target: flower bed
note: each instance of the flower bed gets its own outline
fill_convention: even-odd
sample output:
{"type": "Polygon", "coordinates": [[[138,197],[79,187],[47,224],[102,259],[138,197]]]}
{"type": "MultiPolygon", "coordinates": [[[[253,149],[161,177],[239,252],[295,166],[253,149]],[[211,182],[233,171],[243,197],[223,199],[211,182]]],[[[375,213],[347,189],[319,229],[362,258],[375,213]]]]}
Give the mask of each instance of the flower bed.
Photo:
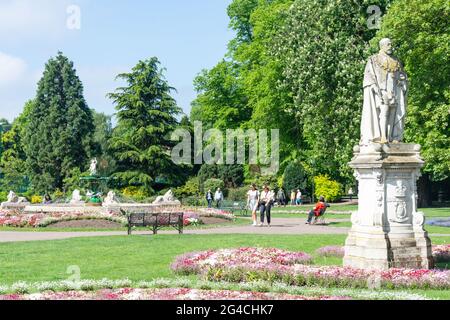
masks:
{"type": "Polygon", "coordinates": [[[227,211],[213,208],[209,208],[189,207],[184,207],[183,210],[186,214],[197,214],[200,218],[203,217],[209,217],[220,218],[228,220],[235,220],[236,218],[233,214],[227,211]]]}
{"type": "Polygon", "coordinates": [[[450,244],[444,244],[446,245],[441,245],[433,246],[433,257],[435,261],[435,262],[439,263],[444,262],[450,262],[450,244]]]}
{"type": "Polygon", "coordinates": [[[267,265],[280,265],[284,266],[302,263],[312,263],[312,257],[306,253],[300,252],[293,252],[272,248],[240,248],[238,249],[230,249],[212,250],[201,252],[188,253],[177,257],[171,267],[174,272],[180,274],[185,274],[199,273],[208,268],[217,268],[234,266],[244,264],[267,265]]]}
{"type": "Polygon", "coordinates": [[[240,249],[224,249],[220,250],[190,253],[177,257],[171,267],[175,273],[184,275],[195,274],[200,274],[206,279],[213,281],[246,282],[258,280],[267,281],[279,281],[290,285],[305,286],[317,285],[328,287],[340,287],[363,288],[371,287],[386,288],[417,288],[450,289],[450,271],[401,269],[391,269],[387,271],[369,270],[335,266],[320,266],[304,265],[311,262],[311,257],[304,253],[289,252],[278,249],[242,248],[240,249]]]}
{"type": "Polygon", "coordinates": [[[433,219],[426,222],[427,225],[443,227],[450,227],[450,218],[440,218],[438,219],[433,219]]]}
{"type": "Polygon", "coordinates": [[[119,215],[111,212],[94,214],[95,213],[67,212],[59,212],[43,214],[44,213],[26,214],[20,212],[10,211],[0,211],[0,226],[15,227],[19,228],[28,227],[37,228],[42,227],[46,227],[52,224],[63,221],[84,220],[91,220],[100,219],[107,220],[124,224],[126,223],[126,219],[119,215]]]}
{"type": "Polygon", "coordinates": [[[300,286],[308,286],[315,285],[327,287],[374,288],[402,288],[441,289],[450,289],[450,271],[430,270],[396,269],[389,269],[388,271],[366,270],[353,268],[334,266],[311,266],[301,265],[287,266],[273,265],[263,266],[255,264],[243,264],[232,267],[214,267],[206,269],[203,273],[206,278],[212,281],[228,281],[237,282],[254,280],[273,281],[281,281],[288,284],[300,286]]]}
{"type": "Polygon", "coordinates": [[[179,288],[218,291],[268,292],[301,296],[317,299],[331,298],[336,299],[345,299],[350,298],[354,299],[375,300],[426,300],[427,298],[421,295],[397,290],[393,291],[366,289],[326,288],[316,286],[308,287],[305,286],[301,287],[278,282],[257,281],[237,283],[204,281],[185,278],[178,278],[174,279],[156,279],[149,281],[132,281],[128,279],[109,280],[111,279],[70,281],[68,280],[30,283],[22,282],[18,282],[8,286],[4,286],[0,285],[0,298],[30,297],[37,293],[64,292],[91,292],[125,288],[146,289],[162,289],[179,288]]]}
{"type": "Polygon", "coordinates": [[[344,257],[345,252],[344,247],[340,246],[326,246],[316,250],[316,254],[320,256],[327,257],[344,257]]]}
{"type": "Polygon", "coordinates": [[[215,290],[204,290],[185,288],[142,289],[128,288],[122,288],[120,289],[106,289],[95,291],[80,291],[54,292],[48,291],[43,293],[27,294],[13,294],[0,296],[0,300],[348,300],[351,298],[345,297],[323,296],[318,297],[295,295],[276,293],[266,293],[243,291],[215,290]]]}
{"type": "MultiPolygon", "coordinates": [[[[450,245],[446,244],[444,245],[437,245],[432,247],[432,254],[434,259],[436,263],[445,262],[450,262],[450,245]]],[[[316,254],[320,256],[329,257],[344,257],[345,252],[343,246],[326,246],[316,250],[316,254]]]]}

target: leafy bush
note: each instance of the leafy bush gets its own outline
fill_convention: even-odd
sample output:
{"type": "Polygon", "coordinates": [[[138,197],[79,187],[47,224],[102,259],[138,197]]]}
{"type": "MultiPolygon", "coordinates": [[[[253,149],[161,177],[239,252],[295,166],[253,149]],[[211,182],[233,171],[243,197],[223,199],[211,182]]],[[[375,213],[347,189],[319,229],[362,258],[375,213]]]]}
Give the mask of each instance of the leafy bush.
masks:
{"type": "Polygon", "coordinates": [[[286,168],[284,172],[283,179],[283,187],[286,192],[290,192],[297,189],[305,190],[307,186],[307,177],[305,171],[303,167],[300,163],[296,162],[291,162],[286,168]]]}
{"type": "Polygon", "coordinates": [[[43,200],[41,196],[37,195],[33,195],[31,198],[31,203],[34,204],[38,204],[42,203],[43,200]]]}
{"type": "Polygon", "coordinates": [[[224,183],[221,179],[217,179],[214,178],[210,179],[209,179],[204,182],[204,192],[208,191],[209,189],[214,193],[219,187],[224,193],[224,183]]]}
{"type": "Polygon", "coordinates": [[[126,197],[130,198],[136,201],[141,201],[149,197],[149,195],[145,190],[144,188],[135,186],[129,186],[125,188],[124,187],[121,191],[121,194],[126,197]]]}
{"type": "Polygon", "coordinates": [[[52,194],[51,198],[55,201],[60,200],[65,200],[66,195],[65,194],[65,193],[58,189],[52,194]]]}
{"type": "Polygon", "coordinates": [[[339,183],[330,179],[325,175],[321,175],[314,178],[315,188],[315,193],[316,197],[324,196],[327,201],[333,202],[339,200],[342,194],[342,185],[339,183]]]}
{"type": "Polygon", "coordinates": [[[249,187],[245,186],[246,187],[237,188],[228,190],[228,200],[235,201],[246,201],[247,199],[247,192],[249,191],[249,187]]]}
{"type": "Polygon", "coordinates": [[[0,191],[0,202],[5,202],[7,200],[8,192],[6,191],[0,191]]]}
{"type": "Polygon", "coordinates": [[[196,196],[200,195],[200,190],[199,179],[196,177],[189,179],[184,186],[177,188],[173,190],[175,197],[180,199],[192,196],[196,196]]]}
{"type": "Polygon", "coordinates": [[[181,201],[183,206],[188,206],[199,207],[199,206],[203,207],[207,205],[206,201],[207,200],[202,197],[198,196],[187,196],[189,197],[182,198],[181,201]]]}

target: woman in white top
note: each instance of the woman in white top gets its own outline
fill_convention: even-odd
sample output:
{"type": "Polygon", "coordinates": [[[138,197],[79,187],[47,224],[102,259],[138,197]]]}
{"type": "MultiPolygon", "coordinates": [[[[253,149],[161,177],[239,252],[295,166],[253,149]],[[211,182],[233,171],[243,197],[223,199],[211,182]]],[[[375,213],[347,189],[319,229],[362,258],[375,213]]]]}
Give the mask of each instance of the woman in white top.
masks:
{"type": "Polygon", "coordinates": [[[252,212],[253,227],[257,225],[257,216],[256,214],[258,207],[259,192],[257,189],[255,184],[252,184],[251,188],[247,193],[247,204],[250,209],[252,212]]]}

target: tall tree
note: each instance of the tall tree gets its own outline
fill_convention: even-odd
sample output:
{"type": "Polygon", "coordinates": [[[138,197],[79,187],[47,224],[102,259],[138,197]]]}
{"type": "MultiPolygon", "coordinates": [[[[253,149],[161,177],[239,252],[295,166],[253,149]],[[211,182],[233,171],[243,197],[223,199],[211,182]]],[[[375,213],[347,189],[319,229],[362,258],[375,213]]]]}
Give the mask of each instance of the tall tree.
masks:
{"type": "Polygon", "coordinates": [[[194,86],[198,94],[197,98],[192,102],[191,121],[202,121],[204,128],[208,129],[213,127],[219,129],[238,128],[245,121],[249,120],[251,116],[251,111],[247,105],[247,100],[242,90],[242,85],[239,81],[239,66],[232,62],[223,60],[210,70],[204,70],[198,75],[194,81],[194,86]]]}
{"type": "Polygon", "coordinates": [[[381,29],[372,43],[374,49],[381,38],[388,37],[392,39],[396,49],[395,53],[403,63],[409,78],[410,87],[405,132],[405,142],[422,144],[422,155],[425,161],[424,174],[419,184],[420,198],[420,206],[431,205],[431,190],[430,181],[442,181],[450,177],[450,56],[450,6],[447,0],[431,0],[427,1],[413,0],[395,0],[383,18],[381,29]]]}
{"type": "Polygon", "coordinates": [[[60,52],[47,62],[43,76],[39,82],[34,105],[29,115],[25,133],[24,147],[27,159],[28,172],[34,189],[38,192],[63,188],[63,181],[75,167],[83,171],[87,167],[92,145],[92,135],[94,130],[92,112],[88,107],[83,96],[83,86],[77,75],[72,62],[60,52]]]}
{"type": "Polygon", "coordinates": [[[165,69],[160,69],[160,62],[154,57],[147,60],[138,62],[131,72],[118,75],[118,77],[126,81],[127,86],[119,88],[109,95],[116,105],[118,123],[111,140],[111,146],[117,161],[118,168],[115,176],[125,185],[141,185],[147,192],[151,192],[156,179],[161,176],[167,179],[176,179],[179,168],[171,161],[170,152],[175,143],[170,138],[170,134],[178,124],[176,117],[181,111],[171,94],[175,89],[169,85],[164,76],[165,69]]]}
{"type": "Polygon", "coordinates": [[[283,63],[284,74],[293,94],[294,102],[292,113],[300,125],[306,145],[306,152],[303,152],[303,157],[317,166],[319,171],[341,181],[352,180],[352,172],[347,164],[351,159],[353,146],[358,143],[362,100],[362,92],[361,87],[365,61],[369,53],[367,49],[369,40],[375,36],[376,30],[368,28],[367,21],[368,17],[367,8],[375,3],[384,10],[389,0],[368,1],[364,0],[341,1],[335,0],[296,0],[288,12],[285,24],[278,35],[279,43],[273,46],[274,52],[283,63]]]}
{"type": "Polygon", "coordinates": [[[405,128],[405,138],[408,142],[421,144],[423,148],[422,154],[426,161],[424,172],[429,175],[431,179],[438,181],[448,178],[450,174],[450,55],[450,6],[447,0],[438,0],[422,1],[416,0],[396,0],[383,18],[382,27],[372,44],[375,48],[379,40],[384,37],[391,37],[396,48],[396,54],[403,63],[409,78],[410,88],[407,121],[405,128]]]}

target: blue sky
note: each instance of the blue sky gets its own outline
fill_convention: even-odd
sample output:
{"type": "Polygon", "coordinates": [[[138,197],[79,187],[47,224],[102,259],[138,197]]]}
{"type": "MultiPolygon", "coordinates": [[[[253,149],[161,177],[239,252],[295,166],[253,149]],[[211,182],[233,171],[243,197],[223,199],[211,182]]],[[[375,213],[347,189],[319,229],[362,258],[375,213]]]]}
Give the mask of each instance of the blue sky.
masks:
{"type": "Polygon", "coordinates": [[[233,37],[233,33],[228,27],[229,20],[225,11],[231,0],[32,0],[0,0],[0,118],[4,117],[11,120],[21,112],[25,101],[34,97],[37,83],[42,74],[46,61],[60,50],[73,61],[85,88],[85,97],[90,107],[108,114],[114,114],[114,107],[105,95],[121,84],[113,79],[118,73],[128,71],[141,59],[157,56],[166,70],[167,81],[179,91],[174,96],[185,112],[189,114],[190,102],[196,97],[192,82],[197,73],[204,68],[212,68],[226,53],[228,41],[233,37]],[[70,5],[77,5],[81,12],[80,29],[67,29],[67,21],[72,15],[66,11],[70,5]]]}

